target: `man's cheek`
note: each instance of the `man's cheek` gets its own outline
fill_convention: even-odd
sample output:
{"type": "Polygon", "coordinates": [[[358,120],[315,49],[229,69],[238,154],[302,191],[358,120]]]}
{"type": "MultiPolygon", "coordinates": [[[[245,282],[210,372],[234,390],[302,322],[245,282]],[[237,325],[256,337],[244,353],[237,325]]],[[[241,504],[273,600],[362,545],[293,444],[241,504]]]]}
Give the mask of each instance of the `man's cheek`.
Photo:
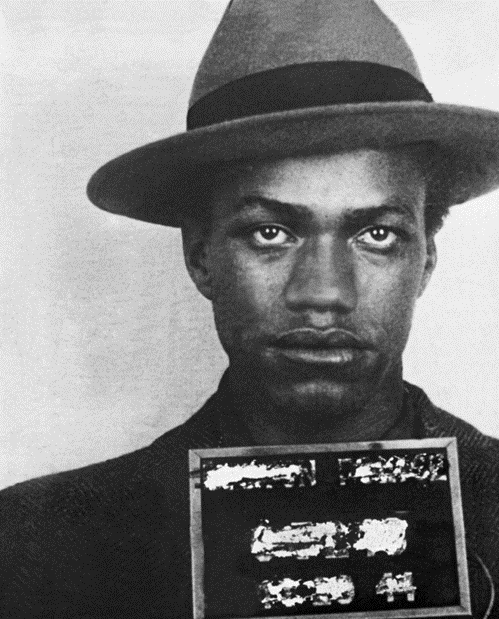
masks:
{"type": "Polygon", "coordinates": [[[252,332],[256,330],[261,326],[262,314],[260,306],[261,298],[256,290],[245,285],[244,279],[232,278],[230,280],[226,279],[217,286],[213,306],[215,320],[220,337],[226,345],[232,346],[241,344],[250,337],[252,332]]]}
{"type": "Polygon", "coordinates": [[[229,286],[230,291],[227,296],[226,301],[229,311],[234,308],[234,303],[245,314],[263,319],[267,313],[275,303],[275,299],[279,296],[279,284],[274,275],[257,262],[245,268],[238,267],[234,269],[229,286]]]}
{"type": "Polygon", "coordinates": [[[416,297],[416,285],[408,278],[400,277],[380,278],[372,277],[361,290],[359,296],[359,304],[356,309],[356,317],[365,327],[375,329],[378,333],[377,337],[389,340],[394,336],[407,328],[406,324],[411,320],[416,297]]]}
{"type": "Polygon", "coordinates": [[[401,353],[405,347],[410,331],[414,307],[414,297],[406,291],[398,291],[397,294],[387,294],[383,300],[379,302],[377,315],[378,333],[377,339],[381,346],[393,351],[397,354],[401,353]]]}

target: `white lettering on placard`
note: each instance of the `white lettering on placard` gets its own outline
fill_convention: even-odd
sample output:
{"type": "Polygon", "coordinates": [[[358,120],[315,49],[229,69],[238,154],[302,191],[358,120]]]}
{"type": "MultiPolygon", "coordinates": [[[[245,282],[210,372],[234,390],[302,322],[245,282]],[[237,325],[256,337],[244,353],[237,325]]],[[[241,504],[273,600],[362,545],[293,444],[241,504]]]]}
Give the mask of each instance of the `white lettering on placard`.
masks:
{"type": "Polygon", "coordinates": [[[366,549],[368,556],[373,556],[378,552],[383,552],[390,556],[399,555],[407,548],[406,533],[408,523],[404,520],[397,518],[387,518],[382,520],[371,519],[367,519],[360,523],[359,528],[361,534],[359,538],[352,546],[357,550],[366,549]]]}
{"type": "Polygon", "coordinates": [[[314,460],[291,462],[286,461],[269,463],[253,461],[242,463],[218,463],[211,466],[205,465],[204,487],[208,490],[261,489],[261,488],[270,489],[277,487],[293,488],[314,486],[316,482],[315,472],[316,468],[314,460]]]}
{"type": "Polygon", "coordinates": [[[406,572],[394,576],[392,572],[388,572],[383,574],[382,578],[376,586],[376,594],[381,595],[386,595],[389,603],[395,602],[395,595],[406,595],[407,601],[411,602],[415,602],[415,596],[416,588],[413,583],[413,576],[412,572],[406,572]]]}
{"type": "Polygon", "coordinates": [[[338,522],[295,522],[281,528],[273,528],[267,520],[252,530],[251,553],[261,562],[269,561],[274,558],[293,558],[304,560],[320,556],[329,559],[337,559],[348,558],[352,552],[366,551],[368,558],[379,552],[392,556],[403,554],[407,546],[406,533],[409,524],[403,519],[393,517],[382,519],[366,519],[361,522],[346,523],[338,522]]]}
{"type": "Polygon", "coordinates": [[[346,575],[330,577],[317,577],[313,579],[293,579],[288,577],[283,579],[265,580],[258,587],[260,601],[266,609],[270,609],[279,604],[289,608],[309,602],[314,606],[329,606],[336,602],[342,605],[350,604],[355,596],[355,588],[351,577],[346,575]]]}
{"type": "Polygon", "coordinates": [[[421,453],[414,455],[390,456],[367,456],[355,458],[338,458],[340,486],[354,483],[369,484],[377,483],[381,484],[406,482],[410,480],[418,482],[429,483],[440,481],[447,481],[447,461],[443,453],[421,453]]]}

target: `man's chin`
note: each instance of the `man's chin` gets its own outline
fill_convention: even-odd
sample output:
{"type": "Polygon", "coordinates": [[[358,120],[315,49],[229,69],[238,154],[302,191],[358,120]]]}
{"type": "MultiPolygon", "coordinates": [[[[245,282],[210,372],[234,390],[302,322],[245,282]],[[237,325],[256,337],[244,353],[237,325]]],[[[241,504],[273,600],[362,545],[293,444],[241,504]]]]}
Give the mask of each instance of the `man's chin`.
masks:
{"type": "Polygon", "coordinates": [[[289,361],[278,356],[268,354],[239,356],[230,360],[233,371],[233,376],[238,382],[237,390],[248,391],[254,397],[261,400],[263,406],[266,402],[280,409],[285,409],[319,417],[323,415],[348,415],[364,406],[379,388],[380,377],[383,373],[381,360],[373,351],[356,357],[353,363],[340,364],[304,363],[289,361]]]}
{"type": "Polygon", "coordinates": [[[339,418],[350,415],[364,406],[375,390],[369,381],[343,381],[320,378],[311,378],[299,380],[273,383],[269,381],[266,386],[270,396],[278,408],[292,410],[307,415],[312,415],[316,418],[325,416],[330,417],[335,415],[339,418]]]}

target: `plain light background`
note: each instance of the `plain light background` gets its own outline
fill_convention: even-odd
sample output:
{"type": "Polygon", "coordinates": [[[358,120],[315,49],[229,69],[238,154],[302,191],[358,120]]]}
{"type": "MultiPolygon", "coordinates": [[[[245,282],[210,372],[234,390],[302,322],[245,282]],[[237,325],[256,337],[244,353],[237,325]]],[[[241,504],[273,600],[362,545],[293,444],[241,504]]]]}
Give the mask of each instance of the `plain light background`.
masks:
{"type": "MultiPolygon", "coordinates": [[[[107,160],[133,147],[183,130],[189,90],[198,63],[224,9],[224,0],[0,0],[2,40],[1,69],[1,131],[3,144],[0,277],[0,487],[37,475],[73,468],[140,448],[193,413],[214,389],[227,362],[214,333],[209,304],[196,293],[184,270],[178,232],[109,215],[91,206],[84,194],[90,173],[107,160]]],[[[406,378],[422,386],[437,404],[499,437],[498,304],[497,300],[499,231],[496,193],[456,208],[438,238],[439,264],[431,285],[420,303],[405,360],[406,378]]],[[[427,85],[436,100],[499,109],[498,0],[384,0],[379,3],[406,35],[419,61],[427,85]]]]}

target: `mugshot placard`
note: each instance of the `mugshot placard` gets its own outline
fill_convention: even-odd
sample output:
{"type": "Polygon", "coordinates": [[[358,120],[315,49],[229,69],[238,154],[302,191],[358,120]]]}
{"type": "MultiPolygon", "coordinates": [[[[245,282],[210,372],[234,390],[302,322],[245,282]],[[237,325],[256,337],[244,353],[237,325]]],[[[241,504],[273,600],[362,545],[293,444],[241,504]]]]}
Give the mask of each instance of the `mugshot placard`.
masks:
{"type": "Polygon", "coordinates": [[[453,438],[372,443],[203,449],[190,451],[191,529],[194,619],[210,619],[258,617],[333,616],[337,618],[471,617],[456,443],[453,438]]]}

